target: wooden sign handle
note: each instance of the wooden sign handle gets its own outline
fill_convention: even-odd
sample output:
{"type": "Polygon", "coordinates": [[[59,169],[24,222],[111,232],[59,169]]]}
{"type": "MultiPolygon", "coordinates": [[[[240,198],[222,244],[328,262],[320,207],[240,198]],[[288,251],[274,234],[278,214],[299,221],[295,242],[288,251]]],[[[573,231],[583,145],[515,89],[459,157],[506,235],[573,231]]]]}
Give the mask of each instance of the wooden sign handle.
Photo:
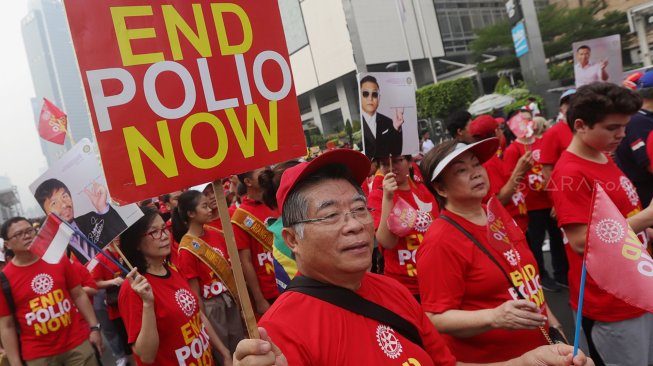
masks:
{"type": "Polygon", "coordinates": [[[126,258],[121,250],[118,245],[117,245],[112,241],[110,245],[111,245],[112,249],[120,256],[128,267],[130,271],[134,268],[127,258],[126,258]]]}
{"type": "Polygon", "coordinates": [[[231,263],[233,273],[235,278],[237,290],[249,338],[260,339],[256,320],[247,288],[244,276],[232,226],[230,220],[227,204],[223,189],[221,180],[216,180],[212,183],[218,207],[219,216],[231,263]]]}

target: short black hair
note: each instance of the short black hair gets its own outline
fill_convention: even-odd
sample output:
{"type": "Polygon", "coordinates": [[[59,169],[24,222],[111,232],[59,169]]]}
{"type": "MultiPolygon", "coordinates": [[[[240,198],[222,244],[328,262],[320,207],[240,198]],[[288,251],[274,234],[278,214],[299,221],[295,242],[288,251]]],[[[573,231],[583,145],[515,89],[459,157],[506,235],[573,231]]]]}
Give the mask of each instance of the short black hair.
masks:
{"type": "Polygon", "coordinates": [[[472,118],[472,115],[468,111],[464,110],[459,110],[450,114],[447,120],[446,127],[448,131],[452,138],[455,138],[459,129],[463,129],[464,130],[472,118]]]}
{"type": "Polygon", "coordinates": [[[36,188],[34,195],[40,207],[44,209],[44,204],[46,199],[50,198],[56,190],[63,189],[70,196],[70,192],[68,188],[64,183],[57,179],[52,178],[44,181],[36,188]]]}
{"type": "Polygon", "coordinates": [[[580,119],[590,128],[605,119],[607,115],[612,114],[632,115],[638,111],[642,105],[642,99],[635,91],[607,82],[595,82],[579,88],[570,101],[567,113],[567,122],[571,129],[575,132],[574,125],[575,120],[580,119]]]}
{"type": "Polygon", "coordinates": [[[16,223],[23,221],[25,221],[31,224],[30,221],[25,218],[20,216],[16,216],[9,219],[5,221],[2,225],[0,229],[0,235],[4,241],[9,240],[8,235],[8,233],[9,227],[16,223]]]}
{"type": "Polygon", "coordinates": [[[367,75],[360,80],[360,86],[361,86],[366,82],[371,82],[377,85],[377,89],[379,86],[379,85],[376,78],[370,75],[367,75]]]}
{"type": "Polygon", "coordinates": [[[591,48],[589,46],[585,45],[582,45],[576,49],[576,53],[577,52],[583,49],[588,49],[586,50],[591,51],[591,48]]]}
{"type": "Polygon", "coordinates": [[[245,185],[245,179],[250,178],[252,178],[253,174],[253,171],[247,171],[249,172],[242,173],[237,175],[238,179],[241,184],[245,185]]]}

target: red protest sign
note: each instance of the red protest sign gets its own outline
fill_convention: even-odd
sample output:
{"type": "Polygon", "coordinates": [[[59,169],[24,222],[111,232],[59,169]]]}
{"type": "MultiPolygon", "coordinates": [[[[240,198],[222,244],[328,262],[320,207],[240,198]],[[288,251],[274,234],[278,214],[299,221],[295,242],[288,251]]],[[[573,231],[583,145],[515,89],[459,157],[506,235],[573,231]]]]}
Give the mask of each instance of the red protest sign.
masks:
{"type": "Polygon", "coordinates": [[[653,295],[650,290],[653,283],[653,259],[649,254],[646,247],[641,242],[619,210],[602,187],[596,182],[593,196],[591,218],[587,231],[585,261],[588,273],[600,288],[630,304],[653,313],[653,295]]]}
{"type": "Polygon", "coordinates": [[[256,2],[239,0],[228,2],[201,0],[190,2],[179,0],[153,2],[142,0],[107,0],[99,2],[80,0],[64,0],[66,11],[97,141],[112,198],[122,204],[210,181],[222,177],[304,155],[306,148],[277,1],[256,2]]]}

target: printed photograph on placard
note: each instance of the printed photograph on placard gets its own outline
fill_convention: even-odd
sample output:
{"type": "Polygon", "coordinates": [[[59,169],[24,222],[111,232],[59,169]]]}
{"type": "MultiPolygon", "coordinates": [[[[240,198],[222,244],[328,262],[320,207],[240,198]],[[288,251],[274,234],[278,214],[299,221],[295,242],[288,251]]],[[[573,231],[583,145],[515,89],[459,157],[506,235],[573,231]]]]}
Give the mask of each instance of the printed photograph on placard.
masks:
{"type": "Polygon", "coordinates": [[[363,150],[368,157],[375,158],[404,155],[413,155],[419,153],[419,139],[417,125],[417,114],[415,94],[415,82],[410,72],[382,72],[378,73],[361,73],[357,75],[359,86],[359,97],[361,113],[361,126],[363,133],[363,150]]]}
{"type": "MultiPolygon", "coordinates": [[[[105,246],[141,217],[142,213],[139,207],[135,204],[121,206],[113,205],[108,192],[106,180],[101,169],[99,157],[92,143],[87,139],[82,139],[67,152],[42,175],[30,185],[30,190],[45,213],[55,213],[81,232],[91,241],[101,247],[105,246]]],[[[95,250],[84,245],[80,245],[86,250],[89,257],[93,258],[95,250]]]]}
{"type": "Polygon", "coordinates": [[[623,67],[622,63],[620,34],[610,36],[583,41],[573,43],[572,48],[574,56],[574,73],[576,88],[597,81],[605,81],[621,85],[623,67]]]}

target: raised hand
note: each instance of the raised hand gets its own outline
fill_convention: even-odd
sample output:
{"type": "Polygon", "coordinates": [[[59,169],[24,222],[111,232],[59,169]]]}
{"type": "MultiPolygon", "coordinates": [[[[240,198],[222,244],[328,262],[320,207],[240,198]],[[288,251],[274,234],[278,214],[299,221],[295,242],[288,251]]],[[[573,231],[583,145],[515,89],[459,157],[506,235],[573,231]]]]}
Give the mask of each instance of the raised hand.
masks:
{"type": "Polygon", "coordinates": [[[107,201],[108,193],[106,187],[103,186],[94,181],[90,188],[85,188],[84,191],[95,208],[96,212],[100,213],[106,210],[108,205],[107,201]]]}

